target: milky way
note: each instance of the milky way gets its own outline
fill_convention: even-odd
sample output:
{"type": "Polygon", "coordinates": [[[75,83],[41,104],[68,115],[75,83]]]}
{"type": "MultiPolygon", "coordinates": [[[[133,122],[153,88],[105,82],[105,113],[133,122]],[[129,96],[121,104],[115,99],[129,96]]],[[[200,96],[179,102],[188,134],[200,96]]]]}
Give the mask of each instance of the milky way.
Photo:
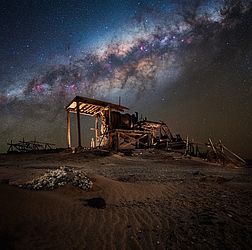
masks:
{"type": "Polygon", "coordinates": [[[30,135],[52,140],[63,146],[65,142],[65,121],[64,106],[76,95],[88,96],[111,101],[116,101],[120,95],[125,105],[138,110],[150,118],[164,120],[175,130],[184,134],[188,134],[198,139],[204,139],[210,136],[223,139],[240,152],[245,151],[245,155],[252,152],[237,144],[238,139],[246,134],[248,138],[246,147],[252,144],[251,119],[251,50],[251,20],[252,12],[251,3],[237,1],[217,2],[198,1],[181,1],[177,3],[172,2],[156,5],[149,2],[139,4],[134,13],[128,20],[112,30],[108,36],[97,39],[97,43],[87,46],[67,44],[62,55],[54,54],[47,60],[34,68],[16,74],[14,79],[10,76],[8,85],[6,75],[1,79],[0,103],[4,122],[0,127],[1,137],[6,141],[14,137],[30,135]],[[233,117],[236,112],[237,118],[233,117]],[[231,124],[232,119],[236,120],[231,124]]]}

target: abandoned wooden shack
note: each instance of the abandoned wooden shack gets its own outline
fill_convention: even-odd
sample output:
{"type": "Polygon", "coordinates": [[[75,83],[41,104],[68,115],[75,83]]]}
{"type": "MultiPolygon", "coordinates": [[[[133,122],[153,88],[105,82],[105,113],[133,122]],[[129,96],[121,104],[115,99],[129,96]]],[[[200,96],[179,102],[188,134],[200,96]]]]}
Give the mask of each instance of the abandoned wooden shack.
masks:
{"type": "Polygon", "coordinates": [[[85,115],[95,117],[95,123],[94,132],[95,130],[94,140],[90,142],[92,147],[99,147],[115,150],[140,148],[153,147],[168,147],[174,144],[181,145],[185,145],[180,136],[174,138],[167,125],[163,122],[149,121],[147,119],[139,120],[137,111],[133,114],[125,113],[128,108],[120,104],[116,104],[79,96],[77,96],[66,106],[67,116],[67,135],[68,147],[71,147],[71,134],[70,113],[75,113],[77,121],[77,131],[78,147],[82,147],[81,124],[80,115],[85,115]]]}

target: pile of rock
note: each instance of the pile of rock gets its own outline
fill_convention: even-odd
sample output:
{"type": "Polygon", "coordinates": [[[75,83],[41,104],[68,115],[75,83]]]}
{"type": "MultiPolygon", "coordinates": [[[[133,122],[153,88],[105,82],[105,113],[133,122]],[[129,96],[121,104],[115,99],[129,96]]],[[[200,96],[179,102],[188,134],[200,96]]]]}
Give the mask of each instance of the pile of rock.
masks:
{"type": "Polygon", "coordinates": [[[66,184],[69,183],[84,190],[89,190],[92,188],[93,184],[91,180],[80,171],[78,171],[68,167],[60,167],[59,169],[53,170],[49,170],[43,175],[29,182],[22,184],[19,185],[19,187],[35,190],[48,190],[57,188],[66,184]]]}

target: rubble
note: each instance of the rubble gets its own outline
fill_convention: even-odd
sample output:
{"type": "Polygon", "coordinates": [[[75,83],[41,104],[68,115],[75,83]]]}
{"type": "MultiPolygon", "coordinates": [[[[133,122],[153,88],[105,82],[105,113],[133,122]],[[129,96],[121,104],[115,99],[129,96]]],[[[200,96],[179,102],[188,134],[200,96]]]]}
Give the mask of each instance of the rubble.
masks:
{"type": "Polygon", "coordinates": [[[91,180],[80,171],[78,171],[68,167],[60,167],[59,169],[53,170],[49,170],[43,175],[29,182],[22,184],[19,185],[19,187],[34,190],[51,190],[59,187],[69,183],[84,190],[89,190],[92,188],[93,184],[91,180]]]}

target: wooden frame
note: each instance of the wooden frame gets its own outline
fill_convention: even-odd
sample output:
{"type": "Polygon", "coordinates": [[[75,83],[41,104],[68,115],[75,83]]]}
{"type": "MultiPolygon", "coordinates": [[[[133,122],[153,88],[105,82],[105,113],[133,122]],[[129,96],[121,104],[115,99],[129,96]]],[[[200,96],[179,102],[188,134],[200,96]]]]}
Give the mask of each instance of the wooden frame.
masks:
{"type": "Polygon", "coordinates": [[[102,101],[78,96],[77,96],[66,106],[67,116],[67,139],[68,147],[71,147],[71,127],[70,120],[71,116],[70,113],[76,114],[77,122],[77,137],[78,147],[82,147],[81,132],[80,115],[86,115],[95,117],[94,131],[95,135],[94,144],[92,141],[92,147],[101,147],[116,150],[135,148],[144,147],[157,146],[157,139],[164,141],[172,141],[173,137],[169,129],[165,123],[145,120],[137,122],[134,127],[129,126],[127,129],[121,128],[114,128],[112,125],[112,112],[123,112],[129,109],[124,106],[102,101]],[[99,127],[99,120],[100,122],[100,130],[99,127]]]}
{"type": "Polygon", "coordinates": [[[67,111],[67,144],[69,149],[72,145],[71,140],[71,117],[70,113],[75,113],[77,120],[77,137],[78,147],[82,147],[81,134],[81,128],[80,115],[86,115],[95,117],[95,147],[102,146],[106,146],[107,142],[109,142],[108,137],[108,132],[111,127],[111,111],[118,111],[122,112],[129,109],[124,106],[98,100],[79,96],[77,96],[66,106],[65,110],[67,111]],[[106,121],[105,112],[108,112],[109,116],[109,121],[107,125],[106,121]],[[99,132],[99,117],[101,120],[101,128],[99,132]]]}
{"type": "Polygon", "coordinates": [[[118,151],[124,149],[132,149],[141,147],[149,147],[151,146],[151,142],[150,137],[151,139],[151,133],[148,131],[130,130],[114,129],[116,130],[111,130],[109,133],[109,144],[111,149],[118,151]],[[145,138],[146,142],[142,142],[145,138]]]}

